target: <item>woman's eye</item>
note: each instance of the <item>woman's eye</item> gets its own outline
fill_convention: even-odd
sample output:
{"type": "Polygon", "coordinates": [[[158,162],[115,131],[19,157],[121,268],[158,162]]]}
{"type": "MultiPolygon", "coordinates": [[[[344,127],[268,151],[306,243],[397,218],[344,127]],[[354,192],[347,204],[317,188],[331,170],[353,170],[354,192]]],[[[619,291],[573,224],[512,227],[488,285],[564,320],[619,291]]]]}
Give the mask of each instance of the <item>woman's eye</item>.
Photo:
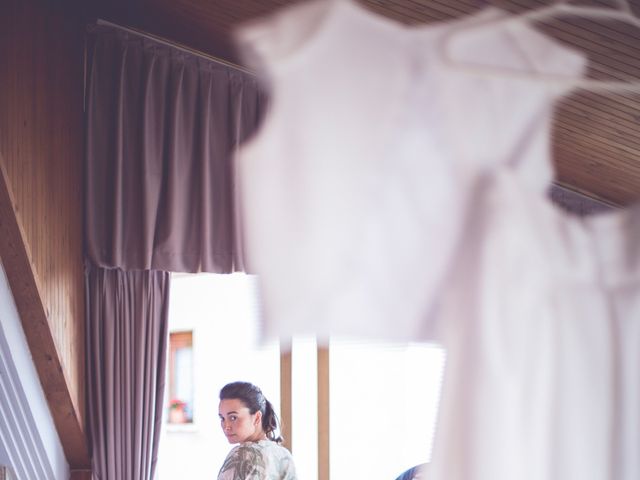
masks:
{"type": "Polygon", "coordinates": [[[232,416],[231,415],[230,420],[234,421],[238,418],[236,416],[232,416]]]}

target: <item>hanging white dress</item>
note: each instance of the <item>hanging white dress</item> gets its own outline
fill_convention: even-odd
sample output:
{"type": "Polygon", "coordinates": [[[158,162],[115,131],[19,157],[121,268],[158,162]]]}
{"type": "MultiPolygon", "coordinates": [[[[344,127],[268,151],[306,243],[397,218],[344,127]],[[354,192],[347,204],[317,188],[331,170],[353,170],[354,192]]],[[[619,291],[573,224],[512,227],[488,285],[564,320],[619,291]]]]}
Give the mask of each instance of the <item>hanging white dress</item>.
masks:
{"type": "MultiPolygon", "coordinates": [[[[551,180],[548,158],[549,128],[553,104],[562,92],[537,83],[469,75],[447,68],[442,60],[442,37],[451,28],[506,15],[493,7],[456,22],[409,28],[378,16],[347,0],[306,2],[245,27],[238,34],[242,46],[262,68],[272,90],[272,106],[258,135],[240,151],[235,161],[248,270],[260,275],[267,337],[304,334],[369,337],[390,340],[417,340],[431,338],[430,323],[452,257],[474,239],[461,238],[462,219],[468,217],[467,187],[479,173],[507,164],[518,164],[535,191],[544,192],[551,180]]],[[[584,58],[523,24],[508,24],[489,30],[479,30],[457,35],[449,46],[451,58],[522,71],[572,76],[581,74],[584,58]]]]}
{"type": "Polygon", "coordinates": [[[456,259],[445,294],[441,298],[438,325],[447,353],[447,365],[429,480],[566,480],[630,480],[640,478],[640,374],[640,208],[581,220],[557,211],[545,198],[530,192],[519,171],[508,167],[479,180],[473,195],[474,213],[464,234],[475,239],[456,259]]]}

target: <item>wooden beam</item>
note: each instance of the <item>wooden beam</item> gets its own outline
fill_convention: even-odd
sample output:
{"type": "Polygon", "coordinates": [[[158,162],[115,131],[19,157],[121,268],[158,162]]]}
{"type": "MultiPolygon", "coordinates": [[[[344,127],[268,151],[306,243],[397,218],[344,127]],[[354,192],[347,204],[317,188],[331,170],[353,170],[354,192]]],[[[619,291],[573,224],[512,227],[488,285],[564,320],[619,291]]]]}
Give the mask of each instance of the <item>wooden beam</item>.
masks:
{"type": "Polygon", "coordinates": [[[70,472],[70,479],[68,480],[92,480],[92,474],[91,470],[74,470],[70,472]]]}
{"type": "Polygon", "coordinates": [[[64,451],[71,470],[90,469],[90,461],[86,438],[82,428],[82,419],[74,405],[64,371],[48,321],[48,313],[41,296],[38,278],[31,260],[31,256],[18,215],[2,158],[0,156],[0,255],[11,289],[36,369],[64,451]]]}
{"type": "Polygon", "coordinates": [[[318,376],[317,380],[318,392],[318,480],[329,480],[330,476],[330,413],[329,364],[329,346],[317,348],[317,370],[318,376]]]}
{"type": "Polygon", "coordinates": [[[292,418],[292,368],[291,341],[287,344],[280,343],[280,415],[282,435],[284,439],[283,445],[293,453],[292,418]]]}

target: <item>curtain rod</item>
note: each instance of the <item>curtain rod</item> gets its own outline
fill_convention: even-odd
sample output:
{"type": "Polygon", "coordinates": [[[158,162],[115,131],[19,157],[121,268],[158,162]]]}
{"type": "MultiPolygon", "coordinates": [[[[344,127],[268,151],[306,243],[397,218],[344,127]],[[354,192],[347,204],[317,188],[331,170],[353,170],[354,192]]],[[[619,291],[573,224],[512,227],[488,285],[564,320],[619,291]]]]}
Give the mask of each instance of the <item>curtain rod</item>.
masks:
{"type": "Polygon", "coordinates": [[[99,25],[110,26],[139,36],[144,37],[165,45],[200,57],[228,67],[241,71],[250,75],[255,76],[255,72],[233,63],[217,57],[195,50],[183,45],[178,44],[158,36],[143,31],[136,28],[119,25],[103,19],[97,19],[96,23],[99,25]]]}
{"type": "Polygon", "coordinates": [[[598,196],[581,191],[578,190],[573,187],[564,184],[555,180],[552,182],[552,186],[559,190],[566,192],[570,194],[575,195],[592,202],[599,204],[600,206],[612,208],[617,209],[622,208],[620,204],[604,199],[598,196]]]}

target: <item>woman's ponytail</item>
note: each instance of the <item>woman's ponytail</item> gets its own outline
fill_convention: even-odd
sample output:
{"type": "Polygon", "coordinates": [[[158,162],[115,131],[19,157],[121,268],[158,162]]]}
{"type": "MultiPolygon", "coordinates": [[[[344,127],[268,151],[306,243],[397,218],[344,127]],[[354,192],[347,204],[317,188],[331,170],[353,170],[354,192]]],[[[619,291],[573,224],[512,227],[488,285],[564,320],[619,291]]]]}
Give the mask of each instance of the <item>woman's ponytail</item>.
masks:
{"type": "Polygon", "coordinates": [[[281,444],[283,440],[281,436],[276,436],[276,432],[279,428],[279,420],[275,412],[271,403],[265,397],[265,406],[262,418],[262,425],[263,429],[266,434],[268,439],[281,444]]]}

